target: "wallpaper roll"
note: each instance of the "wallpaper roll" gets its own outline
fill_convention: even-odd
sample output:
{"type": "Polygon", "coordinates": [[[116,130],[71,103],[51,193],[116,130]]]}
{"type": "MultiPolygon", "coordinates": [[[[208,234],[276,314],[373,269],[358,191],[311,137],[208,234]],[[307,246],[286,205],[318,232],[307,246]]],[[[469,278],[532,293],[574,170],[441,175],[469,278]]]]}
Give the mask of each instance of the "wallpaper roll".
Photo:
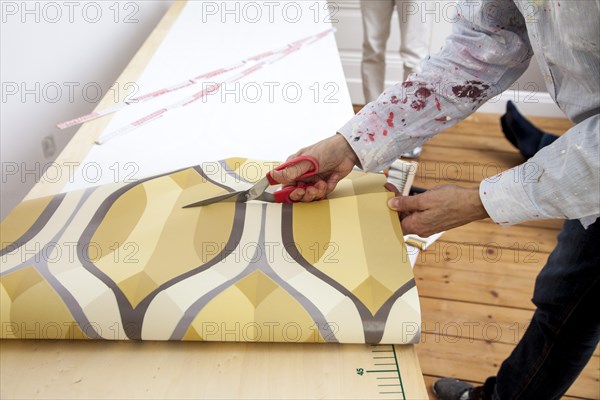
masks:
{"type": "Polygon", "coordinates": [[[1,224],[0,314],[1,338],[60,339],[157,340],[376,343],[412,343],[418,341],[420,330],[420,311],[416,287],[397,215],[385,206],[391,194],[384,189],[385,176],[352,172],[326,200],[311,203],[277,204],[254,201],[247,203],[224,202],[202,207],[181,208],[190,203],[232,191],[246,189],[277,164],[234,157],[130,183],[110,184],[23,202],[1,224]]]}

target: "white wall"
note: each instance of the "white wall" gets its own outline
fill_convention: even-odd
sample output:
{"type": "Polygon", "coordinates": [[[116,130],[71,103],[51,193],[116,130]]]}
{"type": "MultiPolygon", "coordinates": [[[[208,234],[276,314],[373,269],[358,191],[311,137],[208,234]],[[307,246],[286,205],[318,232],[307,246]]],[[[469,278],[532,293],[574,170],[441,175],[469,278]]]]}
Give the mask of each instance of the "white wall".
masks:
{"type": "MultiPolygon", "coordinates": [[[[337,29],[336,38],[352,100],[354,104],[364,104],[360,72],[360,64],[362,49],[363,34],[359,0],[329,0],[337,10],[333,18],[339,20],[335,25],[337,29]]],[[[529,68],[519,80],[510,89],[519,89],[505,92],[500,98],[483,106],[479,112],[503,113],[507,100],[512,100],[525,114],[530,115],[563,117],[564,115],[551,99],[547,92],[544,81],[536,61],[533,59],[529,68]],[[532,93],[529,89],[537,88],[532,93]]],[[[433,55],[443,46],[446,38],[451,32],[456,10],[455,0],[436,0],[414,1],[420,11],[424,10],[423,3],[427,3],[427,9],[436,13],[426,14],[426,18],[435,18],[430,50],[433,55]]],[[[398,52],[399,46],[399,35],[398,18],[396,14],[392,17],[392,29],[387,47],[386,64],[386,85],[389,86],[402,80],[403,74],[398,52]]]]}
{"type": "Polygon", "coordinates": [[[2,219],[26,194],[40,177],[46,165],[52,162],[76,131],[77,126],[60,132],[55,123],[90,112],[106,92],[124,98],[127,82],[119,82],[111,89],[118,76],[170,6],[170,1],[51,1],[1,1],[0,62],[2,89],[0,144],[2,173],[0,187],[0,211],[2,219]]]}

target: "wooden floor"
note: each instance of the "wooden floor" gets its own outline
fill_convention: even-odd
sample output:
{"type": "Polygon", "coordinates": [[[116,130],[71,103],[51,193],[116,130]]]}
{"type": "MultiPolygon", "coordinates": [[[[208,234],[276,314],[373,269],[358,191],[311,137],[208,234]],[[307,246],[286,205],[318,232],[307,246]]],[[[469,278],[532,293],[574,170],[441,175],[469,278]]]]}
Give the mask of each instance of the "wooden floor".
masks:
{"type": "MultiPolygon", "coordinates": [[[[537,221],[506,228],[499,227],[489,220],[472,223],[445,233],[438,242],[421,254],[414,270],[422,308],[422,338],[417,351],[428,388],[439,377],[449,376],[481,384],[487,377],[496,373],[500,365],[521,338],[534,310],[531,300],[535,278],[556,243],[556,237],[562,225],[562,221],[537,221]]],[[[503,136],[500,128],[498,115],[477,114],[437,136],[427,143],[419,160],[419,169],[414,185],[426,188],[448,183],[474,187],[484,178],[525,161],[503,136]]],[[[564,398],[600,399],[600,356],[597,348],[591,361],[564,398]]],[[[569,121],[560,119],[530,118],[537,126],[549,132],[561,134],[572,125],[569,121]]]]}

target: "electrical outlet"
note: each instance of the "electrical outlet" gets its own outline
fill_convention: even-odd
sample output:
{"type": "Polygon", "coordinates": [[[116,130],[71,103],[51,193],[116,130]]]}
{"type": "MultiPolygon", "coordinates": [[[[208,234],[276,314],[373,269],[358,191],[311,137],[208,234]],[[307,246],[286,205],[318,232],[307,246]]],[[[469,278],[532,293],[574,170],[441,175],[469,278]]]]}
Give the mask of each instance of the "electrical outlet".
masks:
{"type": "Polygon", "coordinates": [[[47,135],[49,136],[44,137],[41,143],[44,157],[47,158],[51,158],[55,155],[56,151],[56,146],[55,141],[52,135],[47,135]]]}

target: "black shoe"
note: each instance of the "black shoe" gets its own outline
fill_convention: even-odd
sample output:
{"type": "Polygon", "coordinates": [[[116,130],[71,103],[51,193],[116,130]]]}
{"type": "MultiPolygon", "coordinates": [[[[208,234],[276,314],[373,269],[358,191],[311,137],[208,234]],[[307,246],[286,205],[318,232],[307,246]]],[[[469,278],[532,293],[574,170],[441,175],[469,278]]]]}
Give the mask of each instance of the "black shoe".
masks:
{"type": "Polygon", "coordinates": [[[480,400],[484,399],[483,387],[475,387],[463,381],[451,378],[442,378],[435,382],[432,386],[433,391],[438,400],[480,400]]]}
{"type": "Polygon", "coordinates": [[[520,113],[512,102],[508,101],[506,107],[506,112],[500,119],[502,130],[505,136],[510,142],[515,147],[520,151],[524,158],[531,158],[539,150],[543,147],[552,143],[558,136],[546,133],[536,127],[520,113]]]}
{"type": "Polygon", "coordinates": [[[507,120],[508,116],[505,112],[505,114],[501,116],[500,121],[501,127],[505,137],[516,149],[519,149],[519,147],[517,139],[512,130],[509,126],[507,120]]]}

